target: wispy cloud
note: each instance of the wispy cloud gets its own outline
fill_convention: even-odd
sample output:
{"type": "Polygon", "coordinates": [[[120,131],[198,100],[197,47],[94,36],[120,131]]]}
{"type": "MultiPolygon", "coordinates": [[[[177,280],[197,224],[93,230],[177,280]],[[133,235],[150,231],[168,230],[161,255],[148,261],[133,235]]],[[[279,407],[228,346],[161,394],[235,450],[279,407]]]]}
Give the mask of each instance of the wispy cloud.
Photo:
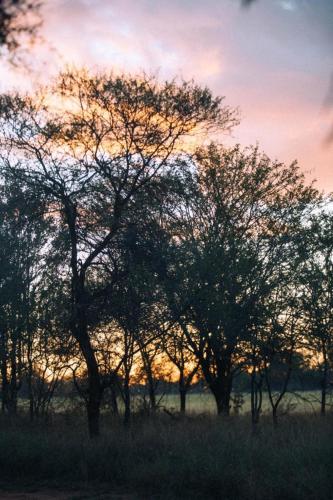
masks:
{"type": "Polygon", "coordinates": [[[259,141],[271,156],[289,161],[298,155],[307,171],[314,168],[323,185],[333,189],[333,176],[327,177],[327,167],[332,151],[322,148],[323,139],[329,129],[329,117],[319,115],[333,65],[332,44],[333,1],[326,0],[257,0],[250,9],[242,9],[240,1],[230,0],[99,0],[54,0],[46,4],[45,15],[44,36],[57,51],[49,55],[44,54],[47,63],[44,74],[54,73],[65,64],[84,65],[136,72],[142,70],[158,73],[161,78],[171,78],[178,74],[187,79],[192,77],[213,89],[215,93],[226,96],[228,104],[241,107],[243,118],[242,124],[234,131],[234,139],[243,143],[259,141]]]}

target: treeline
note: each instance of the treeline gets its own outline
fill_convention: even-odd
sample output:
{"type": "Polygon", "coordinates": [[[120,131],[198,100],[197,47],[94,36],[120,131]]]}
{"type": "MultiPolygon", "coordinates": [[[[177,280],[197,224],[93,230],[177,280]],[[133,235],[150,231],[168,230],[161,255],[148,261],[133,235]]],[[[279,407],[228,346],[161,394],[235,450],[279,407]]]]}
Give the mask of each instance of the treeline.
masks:
{"type": "Polygon", "coordinates": [[[14,415],[22,386],[29,399],[31,419],[46,411],[60,382],[70,376],[86,404],[90,436],[98,435],[100,407],[106,394],[117,408],[117,397],[122,396],[127,424],[131,416],[131,385],[145,382],[152,411],[157,407],[156,381],[160,379],[178,382],[181,412],[186,410],[186,394],[197,379],[203,379],[215,398],[218,413],[228,415],[234,381],[239,374],[248,374],[253,425],[259,423],[264,389],[269,395],[274,422],[294,371],[317,371],[321,396],[321,413],[325,414],[331,380],[333,317],[333,218],[329,198],[323,198],[312,184],[307,183],[297,164],[286,165],[270,159],[256,148],[226,147],[217,141],[238,122],[237,112],[225,105],[223,100],[191,82],[160,82],[146,75],[135,77],[72,71],[60,75],[53,85],[29,95],[10,94],[0,96],[0,160],[1,176],[0,209],[0,353],[2,410],[14,415]]]}

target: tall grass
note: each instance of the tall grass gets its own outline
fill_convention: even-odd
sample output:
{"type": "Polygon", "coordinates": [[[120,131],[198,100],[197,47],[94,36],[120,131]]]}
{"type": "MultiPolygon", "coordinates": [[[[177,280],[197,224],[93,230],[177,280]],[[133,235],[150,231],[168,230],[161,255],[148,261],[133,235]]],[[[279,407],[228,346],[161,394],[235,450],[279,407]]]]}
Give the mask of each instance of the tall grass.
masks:
{"type": "Polygon", "coordinates": [[[173,420],[166,416],[136,418],[127,430],[119,421],[104,417],[102,438],[92,442],[87,438],[84,419],[80,416],[56,417],[47,424],[30,424],[22,418],[15,421],[9,421],[4,418],[0,421],[0,479],[3,486],[14,485],[22,490],[32,484],[66,488],[89,488],[93,491],[122,491],[134,494],[133,498],[210,499],[235,500],[239,499],[264,500],[327,500],[333,498],[333,419],[331,415],[323,418],[313,416],[293,415],[282,419],[277,429],[273,428],[269,419],[263,419],[257,433],[253,434],[247,417],[236,417],[225,420],[210,415],[173,420]]]}

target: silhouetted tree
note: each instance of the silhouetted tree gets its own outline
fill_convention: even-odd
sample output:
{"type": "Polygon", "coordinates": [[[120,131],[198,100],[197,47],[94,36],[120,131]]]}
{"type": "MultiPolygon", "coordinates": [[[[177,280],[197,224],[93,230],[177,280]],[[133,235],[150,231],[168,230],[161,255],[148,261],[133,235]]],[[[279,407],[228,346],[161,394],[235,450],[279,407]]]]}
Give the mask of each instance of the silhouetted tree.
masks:
{"type": "Polygon", "coordinates": [[[28,186],[34,186],[36,194],[46,200],[49,214],[63,240],[63,247],[53,246],[53,252],[61,252],[64,263],[63,269],[70,280],[70,297],[71,309],[69,327],[79,345],[87,366],[89,389],[87,408],[90,436],[99,435],[99,413],[102,391],[98,362],[91,342],[87,316],[94,301],[94,295],[89,292],[89,282],[95,279],[97,269],[103,266],[106,252],[118,232],[127,223],[131,208],[139,193],[147,188],[154,177],[172,168],[175,155],[182,146],[182,139],[195,132],[229,128],[235,121],[235,114],[223,105],[220,98],[213,98],[210,92],[191,83],[160,83],[144,75],[138,78],[109,75],[93,75],[83,72],[67,72],[59,77],[53,87],[30,96],[3,95],[0,102],[1,124],[1,149],[5,152],[3,162],[6,169],[28,186]]]}
{"type": "Polygon", "coordinates": [[[0,326],[1,364],[2,396],[2,406],[12,413],[16,413],[18,392],[28,368],[29,351],[32,336],[37,324],[37,303],[38,299],[41,268],[41,256],[46,241],[48,225],[46,221],[38,218],[38,213],[43,209],[42,205],[31,197],[31,193],[23,189],[16,180],[8,178],[2,179],[0,198],[0,326]]]}
{"type": "Polygon", "coordinates": [[[177,325],[167,329],[166,333],[162,336],[162,342],[163,350],[169,359],[175,366],[179,374],[178,383],[180,402],[180,411],[183,415],[186,410],[186,397],[193,381],[199,370],[199,362],[192,351],[183,330],[177,325]]]}
{"type": "Polygon", "coordinates": [[[326,401],[330,383],[330,372],[332,367],[333,351],[333,219],[330,213],[323,211],[313,218],[299,238],[299,256],[300,260],[298,280],[302,304],[302,315],[307,334],[304,340],[304,347],[311,350],[314,355],[314,360],[319,353],[319,367],[321,374],[321,415],[326,414],[326,401]]]}
{"type": "Polygon", "coordinates": [[[273,425],[277,425],[278,419],[278,410],[287,392],[293,368],[298,359],[297,352],[301,345],[300,341],[303,330],[302,320],[295,289],[291,290],[283,283],[282,286],[278,287],[270,297],[268,307],[269,314],[267,323],[262,329],[260,342],[261,348],[261,355],[263,362],[263,370],[265,381],[267,391],[272,410],[273,425]]]}
{"type": "Polygon", "coordinates": [[[172,315],[182,329],[191,348],[199,361],[202,372],[215,398],[219,413],[229,413],[233,377],[243,366],[251,337],[261,315],[263,302],[271,291],[279,282],[280,277],[275,268],[284,258],[284,253],[291,234],[296,230],[311,201],[315,199],[316,194],[312,187],[304,185],[304,178],[295,164],[287,166],[270,160],[255,149],[243,151],[238,147],[228,150],[214,144],[205,149],[199,150],[195,159],[197,169],[192,180],[192,187],[184,195],[183,204],[175,209],[174,221],[171,225],[170,247],[167,253],[169,268],[165,278],[165,287],[172,315]]]}

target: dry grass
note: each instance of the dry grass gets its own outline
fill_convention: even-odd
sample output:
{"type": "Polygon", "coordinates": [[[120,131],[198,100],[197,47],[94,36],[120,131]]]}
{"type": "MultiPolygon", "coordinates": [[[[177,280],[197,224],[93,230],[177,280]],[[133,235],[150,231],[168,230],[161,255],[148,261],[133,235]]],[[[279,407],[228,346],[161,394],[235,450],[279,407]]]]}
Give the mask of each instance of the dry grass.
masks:
{"type": "Polygon", "coordinates": [[[134,498],[206,499],[241,500],[321,500],[333,498],[333,420],[331,415],[324,418],[312,416],[293,415],[282,419],[277,429],[272,428],[270,420],[263,419],[257,433],[253,434],[247,417],[236,417],[226,420],[208,415],[182,419],[175,421],[166,416],[135,419],[129,429],[125,429],[119,421],[105,418],[103,422],[103,438],[90,442],[86,435],[84,419],[79,416],[56,417],[47,424],[32,425],[21,419],[14,421],[2,420],[0,435],[0,470],[2,485],[7,488],[11,485],[16,488],[47,487],[78,490],[87,489],[91,492],[89,498],[98,498],[97,494],[116,493],[134,498]]]}

